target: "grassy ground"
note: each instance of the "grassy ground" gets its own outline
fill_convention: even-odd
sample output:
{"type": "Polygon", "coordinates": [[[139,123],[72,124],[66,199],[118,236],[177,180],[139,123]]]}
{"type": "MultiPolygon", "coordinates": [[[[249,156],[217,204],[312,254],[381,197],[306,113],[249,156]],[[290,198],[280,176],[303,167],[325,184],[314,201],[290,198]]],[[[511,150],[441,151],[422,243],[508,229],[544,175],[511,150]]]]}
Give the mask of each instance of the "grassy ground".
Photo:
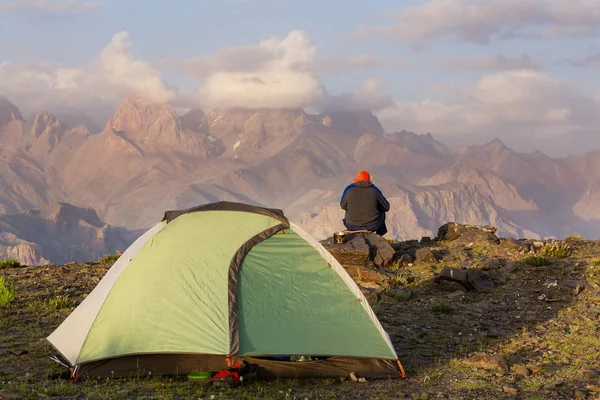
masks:
{"type": "Polygon", "coordinates": [[[600,242],[577,240],[570,243],[570,256],[544,254],[547,262],[523,261],[526,256],[504,254],[495,247],[483,244],[457,250],[446,243],[431,243],[433,252],[439,257],[451,255],[466,261],[452,261],[396,268],[393,284],[406,289],[399,294],[382,295],[372,306],[392,339],[409,377],[405,380],[369,380],[365,383],[356,383],[348,379],[299,381],[295,380],[253,382],[233,390],[208,389],[177,378],[89,381],[73,384],[64,379],[64,369],[49,359],[55,352],[40,339],[51,333],[96,284],[109,268],[109,263],[39,267],[5,268],[0,270],[0,277],[17,290],[15,298],[0,309],[0,398],[11,398],[120,399],[138,398],[157,399],[396,399],[484,399],[517,398],[521,399],[574,398],[600,399],[600,316],[600,242]],[[456,267],[461,264],[474,268],[483,267],[495,279],[496,287],[492,293],[484,294],[463,291],[452,284],[435,284],[431,278],[445,265],[456,267]],[[469,361],[475,352],[502,356],[509,369],[488,369],[469,361]],[[523,377],[523,370],[532,375],[523,377]]]}

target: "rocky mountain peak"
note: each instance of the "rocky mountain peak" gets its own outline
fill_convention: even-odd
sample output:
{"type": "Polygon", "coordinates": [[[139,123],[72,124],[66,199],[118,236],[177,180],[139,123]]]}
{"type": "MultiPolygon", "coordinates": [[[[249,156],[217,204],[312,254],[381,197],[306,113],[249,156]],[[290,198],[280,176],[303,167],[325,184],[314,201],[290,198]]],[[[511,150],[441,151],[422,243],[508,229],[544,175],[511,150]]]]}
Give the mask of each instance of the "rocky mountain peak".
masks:
{"type": "Polygon", "coordinates": [[[0,96],[0,126],[11,122],[18,121],[25,121],[20,111],[17,106],[4,97],[0,96]]]}
{"type": "Polygon", "coordinates": [[[170,142],[179,137],[180,129],[180,122],[178,117],[174,110],[170,105],[162,103],[156,103],[148,97],[134,92],[123,99],[112,118],[108,122],[106,128],[117,132],[136,144],[144,144],[156,141],[161,141],[170,142]]]}
{"type": "Polygon", "coordinates": [[[34,120],[31,132],[34,137],[39,137],[44,131],[49,130],[58,130],[62,129],[62,125],[60,121],[51,113],[47,111],[44,111],[37,114],[34,120]]]}

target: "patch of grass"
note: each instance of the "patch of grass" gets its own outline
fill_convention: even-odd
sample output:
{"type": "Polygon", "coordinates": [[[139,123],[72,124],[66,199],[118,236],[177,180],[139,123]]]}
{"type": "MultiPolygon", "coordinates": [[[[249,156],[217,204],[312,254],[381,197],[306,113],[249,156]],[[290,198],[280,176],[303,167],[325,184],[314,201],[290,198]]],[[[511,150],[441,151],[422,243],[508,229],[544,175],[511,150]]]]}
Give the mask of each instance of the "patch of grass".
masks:
{"type": "Polygon", "coordinates": [[[64,309],[73,308],[77,305],[76,301],[65,296],[60,295],[53,299],[49,300],[48,303],[49,307],[53,309],[58,310],[64,309]]]}
{"type": "Polygon", "coordinates": [[[532,255],[527,257],[522,260],[522,264],[523,263],[530,266],[537,266],[535,267],[542,266],[547,266],[551,264],[551,261],[544,257],[540,256],[536,256],[532,255]]]}
{"type": "Polygon", "coordinates": [[[483,389],[487,389],[492,388],[492,384],[487,381],[479,379],[474,379],[470,379],[462,380],[453,384],[454,389],[472,390],[483,389]]]}
{"type": "Polygon", "coordinates": [[[444,303],[436,303],[432,305],[431,310],[432,312],[436,313],[440,313],[447,314],[451,313],[452,309],[450,306],[444,303]]]}
{"type": "Polygon", "coordinates": [[[550,244],[543,247],[542,248],[539,253],[541,256],[553,258],[564,258],[569,257],[571,251],[569,247],[564,244],[560,243],[553,243],[555,244],[550,244]]]}
{"type": "Polygon", "coordinates": [[[117,254],[119,253],[115,254],[112,254],[106,255],[98,260],[98,263],[103,264],[112,264],[114,263],[120,258],[121,254],[117,254]]]}
{"type": "Polygon", "coordinates": [[[8,305],[15,298],[17,293],[16,289],[12,283],[8,281],[3,277],[0,277],[0,307],[4,307],[8,305]]]}
{"type": "Polygon", "coordinates": [[[600,266],[600,259],[595,259],[591,261],[591,264],[594,266],[600,266]]]}
{"type": "Polygon", "coordinates": [[[0,262],[0,269],[20,268],[21,266],[21,264],[15,259],[1,259],[0,262]]]}
{"type": "Polygon", "coordinates": [[[390,279],[390,282],[391,286],[396,287],[404,287],[409,285],[415,282],[415,278],[411,273],[407,271],[403,271],[396,276],[390,279]]]}
{"type": "Polygon", "coordinates": [[[391,245],[398,243],[398,241],[394,238],[387,238],[386,241],[391,245]]]}
{"type": "Polygon", "coordinates": [[[585,239],[584,235],[580,234],[575,234],[571,235],[568,235],[565,239],[566,241],[575,242],[580,242],[584,240],[585,239]]]}

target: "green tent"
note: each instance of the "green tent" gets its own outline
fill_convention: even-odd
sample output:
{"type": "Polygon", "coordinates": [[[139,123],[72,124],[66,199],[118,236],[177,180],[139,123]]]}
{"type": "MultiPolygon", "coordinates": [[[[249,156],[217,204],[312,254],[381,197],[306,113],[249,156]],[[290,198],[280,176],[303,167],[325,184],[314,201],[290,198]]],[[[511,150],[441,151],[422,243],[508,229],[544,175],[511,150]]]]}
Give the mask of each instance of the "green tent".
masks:
{"type": "Polygon", "coordinates": [[[301,377],[340,376],[353,372],[369,377],[395,377],[403,373],[393,345],[358,287],[341,266],[321,244],[297,226],[289,222],[281,211],[237,203],[219,202],[185,210],[167,212],[163,220],[149,230],[127,249],[90,294],[47,339],[70,365],[74,376],[124,376],[185,374],[190,372],[222,370],[235,359],[256,365],[261,376],[301,377]],[[311,356],[312,361],[281,361],[278,356],[311,356]]]}

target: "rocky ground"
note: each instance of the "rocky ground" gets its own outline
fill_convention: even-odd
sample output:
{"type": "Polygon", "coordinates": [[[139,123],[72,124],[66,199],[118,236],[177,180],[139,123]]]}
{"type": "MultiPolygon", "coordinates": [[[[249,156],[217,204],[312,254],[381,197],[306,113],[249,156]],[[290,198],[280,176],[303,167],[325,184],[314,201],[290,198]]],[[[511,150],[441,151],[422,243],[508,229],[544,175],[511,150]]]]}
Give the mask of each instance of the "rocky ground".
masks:
{"type": "Polygon", "coordinates": [[[408,376],[406,380],[369,380],[361,384],[349,379],[330,380],[254,382],[233,390],[209,389],[191,384],[180,378],[90,381],[73,384],[64,379],[64,369],[49,359],[55,352],[39,338],[47,336],[93,288],[110,267],[110,263],[93,263],[0,269],[0,276],[17,290],[15,299],[0,309],[0,398],[108,398],[299,399],[434,399],[600,399],[600,241],[587,241],[575,236],[563,241],[541,241],[498,239],[494,229],[451,224],[441,228],[437,238],[389,244],[376,238],[357,235],[343,245],[325,244],[363,289],[382,323],[391,336],[408,376]]]}

